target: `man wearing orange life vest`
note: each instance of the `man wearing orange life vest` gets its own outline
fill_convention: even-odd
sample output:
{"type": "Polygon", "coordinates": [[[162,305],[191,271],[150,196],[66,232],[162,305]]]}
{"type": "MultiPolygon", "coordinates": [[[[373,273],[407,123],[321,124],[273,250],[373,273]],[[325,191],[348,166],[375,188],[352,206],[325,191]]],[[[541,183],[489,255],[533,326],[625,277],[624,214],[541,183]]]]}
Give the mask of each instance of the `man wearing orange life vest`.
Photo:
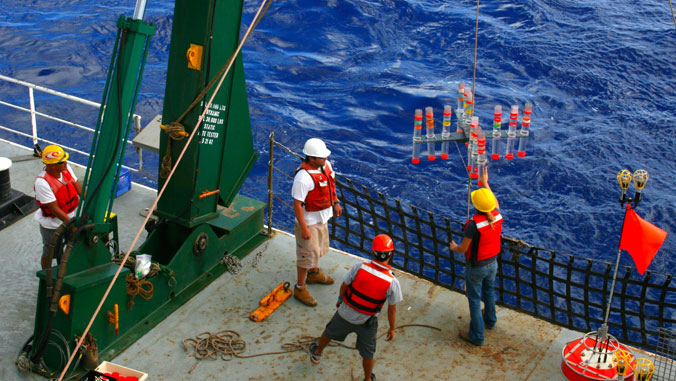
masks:
{"type": "Polygon", "coordinates": [[[36,179],[34,184],[35,198],[39,208],[34,217],[39,224],[43,243],[43,251],[41,261],[41,265],[43,269],[53,265],[47,262],[47,252],[49,243],[56,229],[60,226],[62,222],[70,220],[74,215],[79,202],[79,196],[83,187],[67,162],[69,155],[61,147],[54,145],[49,145],[42,151],[42,162],[46,165],[36,179]]]}
{"type": "Polygon", "coordinates": [[[308,292],[306,284],[320,284],[329,285],[334,283],[333,278],[323,272],[319,267],[319,259],[329,251],[329,239],[328,222],[331,217],[338,217],[343,213],[337,197],[335,185],[335,173],[327,158],[331,154],[323,141],[314,137],[305,143],[303,153],[307,156],[296,171],[292,188],[293,206],[295,217],[295,229],[297,264],[297,283],[294,289],[294,297],[304,304],[313,307],[317,305],[317,300],[308,292]]]}
{"type": "Polygon", "coordinates": [[[499,204],[488,183],[488,173],[485,167],[480,178],[480,182],[484,187],[471,192],[471,200],[477,212],[465,225],[463,242],[459,245],[451,240],[450,249],[457,252],[465,253],[467,264],[465,274],[465,282],[471,318],[469,332],[462,330],[458,333],[461,339],[477,346],[483,345],[484,339],[484,328],[491,329],[496,325],[497,321],[495,306],[494,284],[497,271],[497,257],[501,249],[501,234],[503,218],[499,211],[499,204]],[[482,300],[485,307],[482,312],[481,304],[482,300]]]}
{"type": "Polygon", "coordinates": [[[396,306],[403,298],[399,282],[392,273],[389,265],[394,249],[393,241],[387,234],[380,234],[375,237],[372,246],[374,260],[359,263],[353,266],[346,276],[341,286],[337,304],[338,309],[331,320],[327,325],[318,343],[312,343],[309,347],[310,359],[315,364],[319,364],[323,350],[331,340],[344,341],[347,335],[353,332],[357,334],[357,340],[356,347],[363,359],[363,367],[366,380],[376,380],[373,371],[378,326],[377,315],[384,303],[389,303],[387,312],[389,325],[386,341],[394,340],[394,333],[396,317],[396,306]]]}

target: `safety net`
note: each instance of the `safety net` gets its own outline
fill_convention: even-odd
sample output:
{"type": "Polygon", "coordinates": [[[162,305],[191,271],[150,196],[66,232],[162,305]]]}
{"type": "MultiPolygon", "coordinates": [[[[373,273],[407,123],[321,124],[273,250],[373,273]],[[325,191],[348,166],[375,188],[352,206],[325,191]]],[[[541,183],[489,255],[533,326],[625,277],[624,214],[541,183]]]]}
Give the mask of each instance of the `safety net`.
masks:
{"type": "MultiPolygon", "coordinates": [[[[464,293],[465,255],[449,251],[448,245],[451,239],[462,241],[463,222],[445,217],[390,197],[339,174],[336,179],[337,194],[343,206],[343,216],[330,220],[329,227],[332,247],[367,257],[371,255],[370,246],[375,235],[382,233],[390,235],[396,243],[395,254],[392,265],[396,268],[454,291],[464,293]]],[[[599,329],[603,323],[614,271],[614,263],[577,256],[531,245],[520,240],[503,236],[496,283],[496,299],[498,304],[573,330],[588,332],[599,329]]],[[[610,333],[624,343],[652,350],[658,344],[660,328],[676,328],[676,283],[672,275],[648,271],[641,277],[633,267],[619,266],[608,324],[610,333]]],[[[274,164],[274,171],[285,174],[274,178],[273,185],[275,198],[273,213],[282,213],[281,207],[290,210],[292,177],[294,173],[286,173],[274,164]]],[[[282,220],[276,218],[272,225],[286,231],[293,231],[293,217],[282,220]]],[[[276,141],[275,145],[297,157],[291,159],[297,167],[299,156],[276,141]]]]}

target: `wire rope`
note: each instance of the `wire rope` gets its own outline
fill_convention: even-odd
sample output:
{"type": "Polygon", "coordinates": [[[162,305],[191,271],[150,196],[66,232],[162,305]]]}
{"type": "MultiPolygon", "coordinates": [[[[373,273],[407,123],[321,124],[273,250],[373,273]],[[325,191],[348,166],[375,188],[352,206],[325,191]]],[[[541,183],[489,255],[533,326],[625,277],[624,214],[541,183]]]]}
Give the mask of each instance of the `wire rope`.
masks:
{"type": "MultiPolygon", "coordinates": [[[[475,87],[476,81],[477,61],[478,43],[479,21],[479,16],[480,0],[477,0],[476,10],[475,33],[474,49],[473,66],[472,93],[473,100],[471,108],[472,114],[474,116],[474,110],[476,103],[476,96],[475,87]]],[[[468,172],[467,198],[467,220],[469,219],[470,213],[471,185],[471,181],[468,172]]],[[[471,149],[471,145],[472,144],[468,145],[468,149],[471,149]]]]}

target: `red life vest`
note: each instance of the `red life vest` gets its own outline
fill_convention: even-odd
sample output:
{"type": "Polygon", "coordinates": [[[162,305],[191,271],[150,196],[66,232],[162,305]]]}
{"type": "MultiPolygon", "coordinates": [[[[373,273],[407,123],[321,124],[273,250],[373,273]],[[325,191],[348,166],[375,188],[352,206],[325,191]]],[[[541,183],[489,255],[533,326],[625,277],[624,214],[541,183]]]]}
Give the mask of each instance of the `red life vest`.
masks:
{"type": "Polygon", "coordinates": [[[362,263],[353,281],[346,290],[344,302],[355,310],[368,315],[374,315],[379,312],[387,298],[387,292],[394,278],[390,266],[371,261],[362,263]]]}
{"type": "Polygon", "coordinates": [[[307,211],[318,211],[326,209],[332,206],[334,202],[338,201],[335,185],[335,174],[326,164],[323,168],[317,169],[313,167],[307,162],[303,162],[296,171],[305,170],[311,176],[315,186],[311,191],[309,191],[304,202],[304,206],[307,211]]]}
{"type": "Polygon", "coordinates": [[[468,262],[471,266],[476,267],[484,266],[492,263],[497,255],[501,250],[501,234],[503,218],[497,209],[490,212],[495,218],[492,227],[486,215],[478,213],[474,214],[471,220],[468,220],[464,227],[471,221],[475,223],[480,236],[473,238],[471,243],[465,255],[468,262]]]}
{"type": "MultiPolygon", "coordinates": [[[[67,214],[73,212],[77,207],[79,203],[79,197],[75,185],[75,181],[68,170],[64,170],[61,174],[66,183],[65,184],[49,173],[45,172],[45,176],[37,178],[43,178],[50,186],[55,196],[58,206],[67,214]]],[[[56,218],[56,217],[46,204],[42,204],[36,198],[36,202],[42,211],[43,216],[52,218],[56,218]]]]}

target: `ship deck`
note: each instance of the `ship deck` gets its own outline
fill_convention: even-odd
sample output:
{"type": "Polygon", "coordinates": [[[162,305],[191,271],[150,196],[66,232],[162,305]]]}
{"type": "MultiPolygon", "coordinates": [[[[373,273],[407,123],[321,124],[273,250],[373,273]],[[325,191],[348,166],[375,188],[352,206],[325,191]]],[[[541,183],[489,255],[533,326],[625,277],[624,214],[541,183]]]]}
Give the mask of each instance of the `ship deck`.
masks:
{"type": "MultiPolygon", "coordinates": [[[[320,304],[311,309],[291,298],[263,322],[254,322],[248,319],[261,299],[280,283],[296,281],[294,236],[276,230],[275,235],[242,260],[243,270],[236,275],[226,272],[140,339],[111,361],[149,374],[149,380],[189,380],[224,379],[240,380],[295,379],[314,379],[359,380],[364,376],[358,351],[338,346],[326,348],[320,365],[312,365],[307,353],[299,351],[248,358],[201,360],[189,374],[196,361],[186,355],[181,341],[204,332],[236,331],[247,344],[243,356],[282,351],[282,344],[296,342],[304,336],[318,337],[335,311],[335,303],[340,282],[351,266],[363,259],[334,249],[322,261],[322,267],[338,281],[332,286],[310,285],[310,290],[320,304]],[[254,262],[257,252],[260,260],[254,262]]],[[[484,346],[476,347],[459,340],[458,331],[469,327],[469,312],[465,296],[402,272],[395,274],[401,283],[404,299],[397,307],[397,326],[410,324],[423,325],[398,329],[392,343],[379,337],[374,371],[379,379],[564,380],[560,369],[561,351],[566,343],[583,335],[516,311],[498,306],[498,323],[495,329],[487,332],[484,346]]],[[[34,374],[19,373],[14,363],[23,344],[32,333],[38,280],[35,274],[39,269],[41,242],[38,226],[31,213],[0,232],[0,258],[5,265],[0,300],[0,380],[42,379],[34,374]]],[[[151,204],[156,194],[154,190],[134,184],[131,191],[119,197],[113,206],[120,222],[121,249],[127,250],[133,237],[144,221],[139,213],[151,204]]],[[[0,141],[0,156],[26,159],[14,161],[10,174],[13,189],[33,195],[33,179],[42,166],[38,159],[25,157],[32,152],[0,141]]],[[[379,322],[379,335],[387,331],[387,317],[382,316],[379,322]]],[[[354,346],[355,336],[349,335],[346,345],[354,346]]],[[[75,168],[80,177],[85,171],[81,168],[75,168]]]]}

